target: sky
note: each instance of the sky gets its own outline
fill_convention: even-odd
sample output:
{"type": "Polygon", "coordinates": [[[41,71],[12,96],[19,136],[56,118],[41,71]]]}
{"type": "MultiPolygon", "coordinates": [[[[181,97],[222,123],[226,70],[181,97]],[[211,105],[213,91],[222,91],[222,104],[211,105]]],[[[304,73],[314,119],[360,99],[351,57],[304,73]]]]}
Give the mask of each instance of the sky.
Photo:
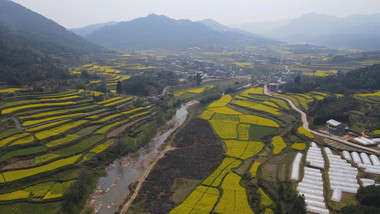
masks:
{"type": "Polygon", "coordinates": [[[177,19],[189,19],[193,21],[197,21],[208,18],[213,19],[223,24],[241,24],[245,23],[274,21],[286,19],[292,19],[311,12],[337,16],[341,17],[358,14],[367,15],[376,13],[380,13],[380,0],[12,0],[26,7],[51,19],[67,28],[73,28],[82,27],[87,25],[112,21],[127,21],[153,13],[166,16],[177,19]]]}

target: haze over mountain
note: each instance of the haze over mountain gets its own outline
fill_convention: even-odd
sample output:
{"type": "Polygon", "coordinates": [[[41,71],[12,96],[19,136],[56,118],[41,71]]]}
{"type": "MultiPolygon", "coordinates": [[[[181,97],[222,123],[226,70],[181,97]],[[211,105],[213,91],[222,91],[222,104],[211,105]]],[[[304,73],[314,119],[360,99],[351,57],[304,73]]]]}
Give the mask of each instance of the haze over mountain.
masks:
{"type": "Polygon", "coordinates": [[[91,33],[104,27],[104,26],[113,25],[117,23],[118,22],[105,22],[107,23],[102,23],[90,25],[84,27],[78,28],[74,28],[69,30],[71,31],[83,37],[84,37],[91,33]]]}
{"type": "Polygon", "coordinates": [[[218,22],[212,19],[205,19],[198,22],[205,24],[212,29],[219,32],[229,32],[227,31],[239,33],[252,36],[254,34],[247,31],[236,28],[226,26],[226,25],[221,24],[218,22]]]}
{"type": "Polygon", "coordinates": [[[220,32],[212,29],[204,24],[197,22],[192,22],[188,20],[176,20],[160,15],[151,14],[149,16],[132,20],[127,22],[120,22],[110,26],[106,26],[84,37],[94,43],[111,49],[118,50],[158,49],[156,48],[173,49],[181,49],[193,47],[209,48],[210,47],[234,47],[248,45],[261,45],[279,43],[274,41],[251,35],[246,35],[239,33],[227,31],[228,32],[220,32]]]}
{"type": "Polygon", "coordinates": [[[245,25],[235,26],[253,33],[260,33],[267,36],[288,42],[309,43],[337,47],[342,47],[366,50],[380,50],[380,40],[378,39],[380,36],[380,14],[368,15],[357,15],[340,18],[339,17],[324,15],[323,14],[309,13],[292,20],[288,23],[282,23],[278,26],[273,26],[267,29],[250,28],[245,25]]]}
{"type": "Polygon", "coordinates": [[[58,44],[64,47],[70,48],[76,52],[83,53],[94,53],[99,52],[101,48],[87,41],[81,37],[67,30],[55,22],[18,4],[8,0],[0,0],[0,21],[6,24],[15,29],[21,33],[25,33],[30,34],[44,40],[58,44]]]}

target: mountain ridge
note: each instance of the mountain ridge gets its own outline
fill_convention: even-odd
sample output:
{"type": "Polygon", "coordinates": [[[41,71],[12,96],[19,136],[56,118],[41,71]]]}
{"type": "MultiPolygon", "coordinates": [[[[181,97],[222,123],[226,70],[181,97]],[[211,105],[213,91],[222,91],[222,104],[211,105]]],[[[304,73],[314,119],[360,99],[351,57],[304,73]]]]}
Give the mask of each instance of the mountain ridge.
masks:
{"type": "Polygon", "coordinates": [[[208,48],[217,46],[220,47],[230,47],[248,44],[263,45],[277,42],[266,39],[250,36],[234,32],[219,32],[214,30],[202,23],[192,21],[184,19],[177,20],[161,15],[151,14],[147,16],[135,19],[131,21],[120,22],[114,25],[104,27],[84,37],[94,43],[115,50],[129,50],[166,48],[173,49],[184,49],[194,47],[208,48]]]}

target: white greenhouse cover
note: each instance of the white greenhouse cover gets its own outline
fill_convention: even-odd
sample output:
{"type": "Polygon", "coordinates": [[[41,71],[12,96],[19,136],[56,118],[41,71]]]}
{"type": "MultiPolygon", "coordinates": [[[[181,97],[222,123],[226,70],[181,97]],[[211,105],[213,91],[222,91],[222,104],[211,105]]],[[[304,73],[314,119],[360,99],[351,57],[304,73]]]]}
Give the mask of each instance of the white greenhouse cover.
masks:
{"type": "Polygon", "coordinates": [[[292,180],[294,180],[298,181],[299,179],[299,175],[300,165],[302,157],[302,153],[298,152],[293,162],[291,177],[292,180]]]}

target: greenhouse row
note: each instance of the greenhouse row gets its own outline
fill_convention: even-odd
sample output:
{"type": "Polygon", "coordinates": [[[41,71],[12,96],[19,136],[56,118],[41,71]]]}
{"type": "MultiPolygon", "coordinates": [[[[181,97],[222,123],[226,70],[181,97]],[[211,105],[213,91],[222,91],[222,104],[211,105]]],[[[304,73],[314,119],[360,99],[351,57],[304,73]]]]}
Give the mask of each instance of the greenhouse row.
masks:
{"type": "Polygon", "coordinates": [[[371,179],[365,178],[361,178],[360,180],[365,188],[367,186],[374,185],[375,183],[375,181],[371,179]]]}
{"type": "Polygon", "coordinates": [[[309,149],[307,153],[306,160],[309,164],[311,166],[323,169],[324,167],[324,160],[322,155],[321,150],[314,142],[312,142],[312,146],[309,149]]]}
{"type": "Polygon", "coordinates": [[[304,176],[301,182],[298,184],[297,189],[300,195],[304,194],[305,198],[305,202],[307,206],[307,211],[316,213],[325,214],[329,213],[329,211],[326,207],[324,200],[324,196],[323,183],[322,174],[320,170],[309,167],[304,167],[304,176]]]}
{"type": "Polygon", "coordinates": [[[329,172],[328,170],[329,178],[330,188],[333,192],[331,200],[338,202],[341,202],[342,192],[357,193],[357,189],[359,188],[358,180],[357,182],[358,169],[354,167],[349,163],[338,155],[334,155],[330,149],[326,147],[324,150],[327,155],[329,163],[329,172]]]}
{"type": "Polygon", "coordinates": [[[291,179],[294,180],[298,181],[299,179],[299,173],[302,156],[302,153],[298,152],[293,162],[292,168],[291,179]]]}
{"type": "Polygon", "coordinates": [[[375,155],[371,155],[369,156],[365,153],[360,153],[360,155],[356,152],[352,152],[350,157],[350,155],[347,151],[343,151],[343,156],[344,156],[346,160],[351,160],[351,156],[352,156],[353,161],[360,167],[365,169],[366,172],[380,175],[380,163],[379,158],[375,155]]]}

